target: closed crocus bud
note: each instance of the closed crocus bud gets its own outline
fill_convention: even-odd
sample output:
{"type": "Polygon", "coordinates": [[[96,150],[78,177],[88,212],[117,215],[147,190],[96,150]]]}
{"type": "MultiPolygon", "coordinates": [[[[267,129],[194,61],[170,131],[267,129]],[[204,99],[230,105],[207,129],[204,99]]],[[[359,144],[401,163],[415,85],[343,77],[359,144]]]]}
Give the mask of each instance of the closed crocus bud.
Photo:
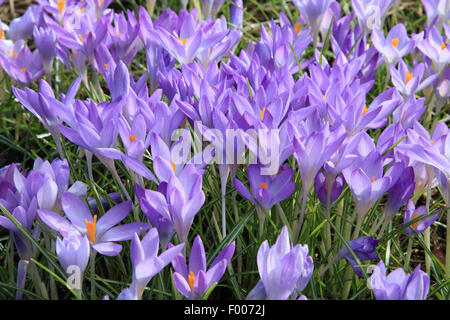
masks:
{"type": "Polygon", "coordinates": [[[263,242],[258,251],[257,260],[258,268],[261,280],[249,294],[247,300],[255,299],[282,300],[287,300],[295,293],[304,289],[309,281],[313,271],[313,263],[312,259],[308,254],[308,249],[307,245],[297,245],[293,248],[293,244],[289,242],[288,228],[284,226],[275,244],[271,248],[266,240],[263,242]],[[264,293],[261,288],[264,288],[264,293]]]}
{"type": "Polygon", "coordinates": [[[244,14],[243,7],[243,1],[241,0],[233,0],[231,4],[230,5],[230,23],[237,27],[242,28],[243,24],[243,18],[244,14]]]}
{"type": "Polygon", "coordinates": [[[70,270],[71,267],[75,266],[79,268],[81,276],[83,274],[89,260],[90,250],[89,240],[88,240],[87,236],[83,236],[77,231],[73,229],[70,229],[66,236],[63,239],[57,238],[56,243],[56,253],[60,264],[63,268],[68,274],[72,273],[70,270]]]}
{"type": "Polygon", "coordinates": [[[33,35],[36,45],[43,60],[43,67],[47,75],[51,73],[52,65],[56,51],[56,36],[53,30],[49,28],[40,28],[36,26],[34,29],[33,35]]]}
{"type": "MultiPolygon", "coordinates": [[[[373,237],[365,236],[352,240],[348,244],[356,256],[360,260],[365,260],[378,259],[378,256],[376,252],[376,248],[379,241],[373,237]]],[[[345,245],[340,251],[336,257],[342,258],[346,258],[351,265],[356,274],[361,278],[363,277],[361,271],[352,255],[345,245]]]]}
{"type": "Polygon", "coordinates": [[[333,185],[329,187],[324,174],[320,171],[316,176],[314,182],[314,187],[318,197],[322,204],[326,205],[327,201],[327,196],[328,188],[331,188],[330,193],[331,191],[330,200],[330,205],[336,201],[342,192],[344,185],[345,181],[342,174],[337,177],[332,184],[333,185]]]}
{"type": "Polygon", "coordinates": [[[441,212],[435,212],[435,214],[427,218],[423,219],[425,217],[429,215],[427,210],[425,206],[421,206],[417,208],[415,207],[414,202],[410,199],[407,203],[404,217],[404,221],[403,225],[409,224],[411,221],[422,218],[421,220],[414,223],[408,227],[404,229],[404,232],[410,234],[421,233],[434,223],[440,216],[441,212]]]}

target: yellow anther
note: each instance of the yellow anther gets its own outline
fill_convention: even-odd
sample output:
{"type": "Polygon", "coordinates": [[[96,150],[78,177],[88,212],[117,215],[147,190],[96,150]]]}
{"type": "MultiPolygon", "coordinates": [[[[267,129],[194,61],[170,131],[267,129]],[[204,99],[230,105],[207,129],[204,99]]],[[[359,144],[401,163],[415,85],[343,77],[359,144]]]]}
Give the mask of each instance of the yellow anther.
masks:
{"type": "Polygon", "coordinates": [[[85,222],[87,230],[88,237],[89,239],[92,243],[95,242],[95,235],[97,219],[97,215],[94,215],[94,217],[93,222],[88,222],[86,218],[85,221],[85,222]]]}
{"type": "Polygon", "coordinates": [[[408,71],[406,74],[405,83],[407,85],[409,81],[413,78],[413,74],[408,71]]]}
{"type": "Polygon", "coordinates": [[[396,48],[398,48],[399,40],[398,38],[394,38],[392,41],[392,46],[396,48]]]}
{"type": "Polygon", "coordinates": [[[196,278],[193,272],[190,272],[189,276],[188,277],[189,286],[192,293],[193,290],[194,284],[196,278]]]}

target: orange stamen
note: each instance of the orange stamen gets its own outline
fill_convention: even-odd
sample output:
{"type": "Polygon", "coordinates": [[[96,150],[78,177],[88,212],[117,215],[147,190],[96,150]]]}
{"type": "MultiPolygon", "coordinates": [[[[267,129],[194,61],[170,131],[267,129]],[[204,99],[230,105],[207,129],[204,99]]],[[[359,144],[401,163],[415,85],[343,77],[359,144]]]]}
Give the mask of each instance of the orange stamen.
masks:
{"type": "Polygon", "coordinates": [[[294,28],[297,35],[298,35],[300,31],[301,24],[299,21],[297,24],[296,22],[295,28],[294,28]]]}
{"type": "MultiPolygon", "coordinates": [[[[417,228],[418,224],[418,222],[416,222],[412,224],[412,226],[415,230],[417,228]]],[[[413,216],[413,220],[414,220],[418,218],[418,214],[416,213],[414,213],[413,216]]]]}
{"type": "Polygon", "coordinates": [[[86,218],[85,221],[85,222],[87,230],[88,237],[89,239],[92,243],[95,242],[95,234],[97,219],[97,215],[94,215],[94,217],[93,222],[88,222],[86,218]]]}
{"type": "Polygon", "coordinates": [[[0,29],[0,40],[4,40],[4,33],[3,29],[0,29]]]}
{"type": "Polygon", "coordinates": [[[194,284],[196,278],[193,272],[190,272],[189,276],[188,277],[189,286],[192,293],[193,290],[194,284]]]}
{"type": "Polygon", "coordinates": [[[79,33],[79,37],[82,43],[86,42],[85,41],[82,35],[80,34],[79,33]]]}
{"type": "Polygon", "coordinates": [[[185,45],[188,39],[189,38],[181,39],[181,38],[177,36],[177,40],[178,40],[184,45],[185,45]]]}
{"type": "MultiPolygon", "coordinates": [[[[108,63],[105,63],[105,68],[107,71],[109,66],[108,63]]],[[[130,137],[130,139],[131,139],[131,138],[130,137]]]]}
{"type": "Polygon", "coordinates": [[[408,71],[406,75],[405,82],[406,86],[407,85],[409,81],[413,78],[413,74],[408,71]]]}
{"type": "Polygon", "coordinates": [[[67,0],[57,0],[58,12],[59,10],[60,14],[62,14],[65,7],[66,1],[67,0]]]}
{"type": "Polygon", "coordinates": [[[367,106],[365,103],[362,114],[360,115],[362,116],[366,115],[365,114],[368,110],[367,106]]]}
{"type": "Polygon", "coordinates": [[[132,135],[129,135],[129,138],[131,142],[134,142],[136,140],[136,136],[132,135]]]}
{"type": "Polygon", "coordinates": [[[267,189],[267,185],[264,181],[259,188],[267,189]]]}
{"type": "Polygon", "coordinates": [[[432,139],[430,142],[431,145],[434,145],[434,141],[432,139]]]}
{"type": "Polygon", "coordinates": [[[445,42],[442,42],[441,45],[441,50],[445,50],[447,47],[445,42]]]}
{"type": "Polygon", "coordinates": [[[375,177],[373,176],[371,180],[371,184],[372,183],[375,181],[375,177]]]}
{"type": "Polygon", "coordinates": [[[260,112],[260,116],[261,120],[263,120],[266,109],[265,106],[260,112]]]}
{"type": "Polygon", "coordinates": [[[27,68],[25,67],[21,69],[21,70],[19,71],[23,73],[27,71],[27,68]]]}
{"type": "Polygon", "coordinates": [[[171,163],[174,173],[175,172],[176,166],[174,162],[172,160],[171,163]]]}
{"type": "Polygon", "coordinates": [[[394,38],[392,41],[392,46],[396,48],[398,47],[399,39],[398,38],[394,38]]]}

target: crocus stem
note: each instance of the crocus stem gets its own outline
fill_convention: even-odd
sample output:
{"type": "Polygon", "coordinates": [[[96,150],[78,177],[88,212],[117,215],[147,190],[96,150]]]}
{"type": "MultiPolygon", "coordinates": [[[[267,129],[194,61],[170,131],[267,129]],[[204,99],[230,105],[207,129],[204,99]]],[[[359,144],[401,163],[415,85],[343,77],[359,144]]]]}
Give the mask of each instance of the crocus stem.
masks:
{"type": "Polygon", "coordinates": [[[90,151],[86,150],[85,149],[85,154],[87,163],[88,171],[88,175],[92,185],[95,189],[93,174],[92,169],[92,158],[93,154],[90,151]]]}
{"type": "Polygon", "coordinates": [[[404,269],[406,270],[409,266],[411,255],[413,243],[413,239],[411,238],[409,238],[408,243],[406,255],[404,265],[404,269]]]}
{"type": "Polygon", "coordinates": [[[96,300],[95,281],[95,269],[96,251],[91,249],[90,260],[90,264],[91,282],[91,290],[90,299],[92,300],[96,300]]]}
{"type": "Polygon", "coordinates": [[[221,188],[221,198],[222,204],[221,202],[222,208],[222,236],[225,237],[226,235],[226,204],[225,199],[227,182],[230,171],[228,167],[223,170],[219,170],[220,174],[221,188]]]}
{"type": "MultiPolygon", "coordinates": [[[[390,238],[387,243],[386,248],[385,265],[387,266],[389,265],[390,257],[391,247],[391,243],[392,239],[390,238]]],[[[390,222],[388,223],[389,227],[389,232],[393,231],[392,230],[392,223],[390,222]]]]}
{"type": "Polygon", "coordinates": [[[365,216],[359,215],[358,215],[357,219],[357,223],[355,228],[354,230],[353,237],[351,238],[356,239],[359,235],[362,224],[363,218],[365,216]]]}
{"type": "Polygon", "coordinates": [[[60,137],[59,131],[58,133],[52,133],[52,137],[55,143],[57,151],[58,151],[61,160],[65,158],[64,155],[62,148],[60,137]]]}
{"type": "Polygon", "coordinates": [[[446,261],[445,259],[446,277],[449,278],[450,278],[450,231],[449,233],[450,227],[450,209],[448,209],[447,214],[447,223],[446,242],[446,261]]]}
{"type": "Polygon", "coordinates": [[[31,269],[30,272],[34,286],[35,286],[36,293],[45,298],[48,299],[48,294],[46,289],[43,285],[40,276],[36,267],[36,264],[33,263],[29,264],[29,265],[31,269]]]}
{"type": "Polygon", "coordinates": [[[350,266],[348,266],[344,275],[344,285],[342,297],[343,300],[347,300],[349,295],[353,276],[354,271],[353,270],[350,266]]]}
{"type": "MultiPolygon", "coordinates": [[[[232,203],[233,211],[235,218],[236,225],[239,221],[239,212],[236,201],[237,191],[234,191],[232,195],[232,203]]],[[[238,283],[241,283],[242,279],[243,261],[243,256],[239,255],[237,259],[238,277],[238,283]]],[[[236,242],[236,251],[241,253],[242,249],[242,242],[240,237],[237,237],[236,242]]]]}
{"type": "Polygon", "coordinates": [[[326,253],[331,247],[331,229],[330,222],[331,213],[330,215],[331,199],[331,194],[333,183],[333,181],[327,181],[329,180],[328,178],[326,182],[327,184],[327,189],[326,210],[326,216],[327,222],[325,223],[324,236],[325,243],[325,247],[326,253]]]}
{"type": "MultiPolygon", "coordinates": [[[[56,286],[56,282],[54,277],[50,277],[50,289],[51,299],[54,300],[58,300],[58,295],[56,286]]],[[[44,239],[45,245],[50,252],[54,252],[56,251],[56,247],[55,241],[51,240],[46,233],[45,235],[44,233],[44,239]]],[[[49,271],[54,272],[55,271],[54,267],[51,263],[49,266],[49,271]]]]}
{"type": "Polygon", "coordinates": [[[386,91],[387,88],[390,80],[391,75],[390,74],[390,64],[386,62],[386,75],[384,87],[383,91],[386,91]]]}
{"type": "MultiPolygon", "coordinates": [[[[424,232],[424,239],[425,245],[429,252],[430,249],[431,239],[431,229],[429,226],[424,232]]],[[[428,184],[427,182],[427,189],[426,208],[428,214],[429,212],[431,196],[431,185],[430,180],[428,184]]],[[[430,275],[431,267],[431,258],[427,251],[425,253],[425,259],[426,273],[430,275]]]]}
{"type": "Polygon", "coordinates": [[[350,241],[351,229],[355,219],[356,219],[357,214],[355,209],[354,211],[350,219],[351,220],[346,220],[345,219],[346,223],[343,236],[344,236],[344,238],[347,242],[350,241]]]}
{"type": "Polygon", "coordinates": [[[293,232],[290,224],[284,212],[284,211],[279,203],[277,203],[276,206],[277,211],[283,223],[288,229],[289,234],[290,236],[290,240],[293,241],[293,232]]]}
{"type": "Polygon", "coordinates": [[[370,230],[370,234],[372,234],[372,235],[376,233],[376,232],[380,227],[386,219],[386,212],[384,212],[382,216],[376,224],[374,222],[372,229],[370,230]]]}
{"type": "MultiPolygon", "coordinates": [[[[296,243],[298,241],[302,227],[306,205],[308,191],[304,191],[303,194],[302,202],[302,206],[300,216],[299,221],[294,239],[295,240],[294,242],[296,243]]],[[[306,187],[305,189],[307,190],[306,187]]]]}

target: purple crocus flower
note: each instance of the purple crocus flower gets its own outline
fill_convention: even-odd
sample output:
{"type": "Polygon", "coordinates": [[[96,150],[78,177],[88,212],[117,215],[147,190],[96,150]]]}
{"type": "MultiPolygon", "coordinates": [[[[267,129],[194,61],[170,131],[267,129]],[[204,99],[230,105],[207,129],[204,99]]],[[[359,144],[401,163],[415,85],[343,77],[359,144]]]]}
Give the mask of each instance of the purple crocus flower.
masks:
{"type": "Polygon", "coordinates": [[[8,35],[10,39],[14,42],[20,39],[25,40],[29,38],[33,35],[33,31],[35,27],[39,22],[41,14],[41,10],[40,6],[34,5],[29,7],[23,15],[19,17],[12,20],[9,26],[9,30],[8,35]]]}
{"type": "Polygon", "coordinates": [[[293,294],[297,297],[298,293],[304,289],[308,283],[312,275],[314,268],[313,260],[308,254],[308,246],[299,244],[294,247],[289,241],[288,228],[284,226],[275,244],[270,248],[267,240],[262,243],[258,251],[257,260],[258,268],[261,279],[247,297],[247,299],[287,300],[293,294]]]}
{"type": "Polygon", "coordinates": [[[58,237],[56,241],[56,253],[60,264],[66,272],[70,273],[69,267],[74,266],[78,267],[82,276],[88,263],[90,255],[90,247],[88,237],[85,235],[81,235],[77,230],[73,229],[69,229],[66,235],[62,240],[58,237]]]}
{"type": "Polygon", "coordinates": [[[434,0],[422,0],[423,5],[424,5],[427,16],[427,24],[430,26],[437,16],[438,18],[436,24],[440,29],[443,23],[447,23],[450,18],[450,1],[434,0]]]}
{"type": "Polygon", "coordinates": [[[135,222],[114,227],[114,226],[127,217],[132,205],[131,201],[127,201],[115,206],[109,210],[97,221],[97,215],[92,216],[86,204],[76,196],[71,193],[67,192],[62,195],[62,207],[69,221],[54,212],[46,210],[38,210],[39,217],[51,228],[59,232],[63,237],[66,236],[70,228],[74,228],[80,232],[83,236],[87,236],[93,249],[101,254],[109,256],[115,256],[121,251],[122,246],[112,241],[121,241],[130,240],[134,234],[140,232],[141,227],[145,232],[150,226],[146,223],[139,223],[135,222]]]}
{"type": "MultiPolygon", "coordinates": [[[[376,248],[379,241],[372,237],[368,236],[364,236],[355,239],[349,242],[348,244],[356,256],[360,260],[365,260],[378,259],[378,256],[376,252],[376,248]]],[[[361,278],[363,277],[362,273],[353,256],[345,245],[336,256],[340,259],[343,258],[347,259],[356,274],[361,278]]]]}
{"type": "Polygon", "coordinates": [[[146,190],[142,188],[137,184],[135,184],[135,192],[139,202],[142,212],[145,214],[152,226],[158,230],[159,238],[162,248],[166,248],[175,231],[166,200],[163,190],[166,184],[162,184],[158,187],[158,191],[150,190],[146,190]]]}
{"type": "Polygon", "coordinates": [[[7,74],[13,79],[23,85],[26,85],[34,81],[40,77],[45,73],[42,67],[42,58],[39,53],[37,49],[32,52],[26,45],[21,49],[17,53],[11,52],[11,55],[7,56],[0,55],[0,64],[7,74]]]}
{"type": "Polygon", "coordinates": [[[330,0],[293,0],[294,5],[296,6],[299,12],[306,20],[309,26],[311,27],[316,38],[317,36],[323,15],[330,5],[332,1],[330,0]]]}
{"type": "Polygon", "coordinates": [[[352,6],[355,11],[356,15],[361,26],[363,30],[367,34],[374,29],[381,29],[384,24],[384,20],[387,13],[389,9],[396,0],[352,0],[352,6]]]}
{"type": "Polygon", "coordinates": [[[235,243],[234,241],[223,249],[217,256],[208,269],[206,262],[206,255],[203,243],[200,237],[197,235],[194,240],[189,258],[189,266],[187,266],[185,258],[182,254],[178,254],[172,262],[173,267],[175,271],[173,278],[175,285],[180,293],[188,299],[195,300],[203,296],[214,283],[219,282],[225,271],[234,253],[235,247],[235,243]]]}
{"type": "Polygon", "coordinates": [[[426,300],[429,289],[430,280],[428,275],[420,269],[420,265],[417,266],[411,274],[406,274],[402,267],[393,271],[386,276],[386,269],[383,261],[381,260],[376,266],[370,279],[370,283],[375,296],[377,300],[426,300]]]}
{"type": "Polygon", "coordinates": [[[406,98],[426,88],[432,84],[437,78],[439,74],[434,74],[424,79],[423,78],[425,65],[423,63],[417,64],[412,68],[411,68],[400,58],[398,69],[391,65],[390,70],[393,84],[397,87],[398,91],[406,98]]]}
{"type": "Polygon", "coordinates": [[[354,200],[356,204],[356,211],[361,219],[375,203],[386,191],[390,189],[400,176],[400,172],[399,168],[404,165],[400,163],[396,163],[383,175],[383,160],[380,154],[375,150],[368,154],[365,158],[352,166],[343,170],[343,174],[352,192],[354,200]]]}
{"type": "Polygon", "coordinates": [[[385,38],[381,30],[375,29],[372,34],[372,40],[373,44],[376,48],[383,56],[385,60],[388,65],[396,65],[399,60],[408,53],[415,47],[416,43],[416,36],[413,35],[412,39],[409,38],[407,34],[406,27],[402,24],[398,24],[391,29],[385,38]]]}
{"type": "Polygon", "coordinates": [[[43,61],[43,66],[45,73],[49,75],[51,73],[54,57],[56,53],[56,36],[52,29],[46,28],[41,28],[35,27],[33,34],[34,39],[36,46],[38,49],[43,61]]]}
{"type": "MultiPolygon", "coordinates": [[[[243,184],[243,183],[236,178],[234,180],[234,185],[240,194],[259,207],[260,205],[265,211],[269,211],[273,205],[282,201],[291,195],[295,189],[295,183],[292,181],[293,177],[293,171],[287,163],[281,166],[277,174],[272,176],[261,174],[262,167],[259,165],[252,165],[254,164],[248,166],[248,175],[251,193],[243,184]]],[[[265,214],[262,211],[261,214],[265,214]]]]}
{"type": "Polygon", "coordinates": [[[418,43],[417,47],[422,53],[428,57],[434,62],[436,71],[439,73],[447,66],[450,61],[450,48],[447,44],[445,39],[440,33],[436,26],[433,26],[429,31],[427,37],[418,43]]]}
{"type": "Polygon", "coordinates": [[[331,188],[330,193],[330,205],[334,203],[338,199],[342,192],[345,182],[343,175],[341,174],[338,176],[336,178],[330,186],[328,184],[325,176],[322,171],[319,171],[314,180],[314,187],[317,195],[322,204],[326,205],[327,199],[328,188],[331,188]]]}
{"type": "Polygon", "coordinates": [[[133,267],[133,283],[135,284],[138,296],[138,299],[141,299],[145,288],[153,276],[157,274],[176,257],[180,253],[184,246],[184,243],[170,248],[162,253],[158,257],[159,243],[159,236],[156,228],[152,228],[144,237],[141,241],[135,232],[131,242],[130,251],[131,260],[133,267]]]}
{"type": "Polygon", "coordinates": [[[206,19],[209,17],[214,18],[216,15],[221,6],[224,4],[225,0],[202,0],[202,14],[204,19],[206,19]]]}
{"type": "MultiPolygon", "coordinates": [[[[403,225],[408,224],[412,221],[419,218],[428,216],[428,212],[425,206],[421,206],[417,208],[415,207],[414,202],[410,199],[408,201],[406,206],[403,225]]],[[[422,232],[432,225],[440,216],[441,214],[440,210],[437,212],[431,216],[416,222],[404,229],[404,233],[405,232],[411,235],[422,232]]]]}
{"type": "Polygon", "coordinates": [[[388,200],[386,206],[385,213],[385,217],[388,221],[393,219],[395,215],[403,204],[412,197],[415,189],[414,174],[414,168],[410,167],[405,168],[397,181],[388,192],[388,200]]]}

